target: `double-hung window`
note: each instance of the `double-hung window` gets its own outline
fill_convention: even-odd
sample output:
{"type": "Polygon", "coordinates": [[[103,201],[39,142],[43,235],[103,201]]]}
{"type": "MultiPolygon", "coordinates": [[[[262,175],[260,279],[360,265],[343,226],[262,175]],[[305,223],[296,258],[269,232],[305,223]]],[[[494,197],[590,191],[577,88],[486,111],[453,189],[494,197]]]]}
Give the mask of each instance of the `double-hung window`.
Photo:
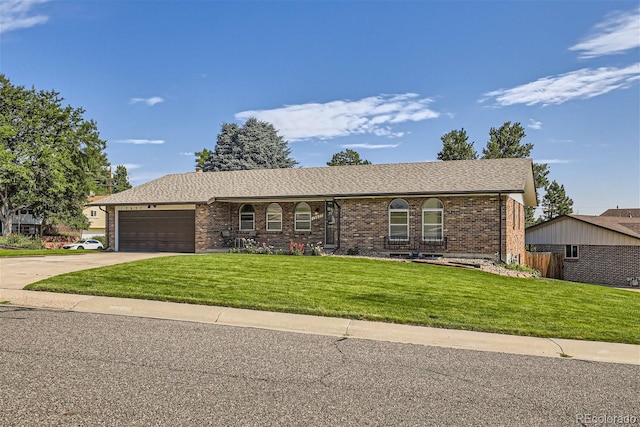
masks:
{"type": "Polygon", "coordinates": [[[394,199],[389,206],[389,240],[394,241],[405,241],[409,240],[409,204],[403,199],[394,199]]]}
{"type": "Polygon", "coordinates": [[[278,203],[272,203],[268,205],[266,212],[266,217],[267,231],[282,231],[282,209],[278,203]]]}
{"type": "Polygon", "coordinates": [[[424,202],[422,209],[422,241],[441,241],[443,238],[443,205],[441,201],[435,198],[430,198],[424,202]]]}
{"type": "Polygon", "coordinates": [[[239,220],[239,231],[250,231],[255,230],[255,210],[253,206],[247,204],[240,207],[239,220]]]}
{"type": "Polygon", "coordinates": [[[295,209],[295,231],[311,231],[311,208],[307,203],[303,202],[297,205],[295,209]]]}

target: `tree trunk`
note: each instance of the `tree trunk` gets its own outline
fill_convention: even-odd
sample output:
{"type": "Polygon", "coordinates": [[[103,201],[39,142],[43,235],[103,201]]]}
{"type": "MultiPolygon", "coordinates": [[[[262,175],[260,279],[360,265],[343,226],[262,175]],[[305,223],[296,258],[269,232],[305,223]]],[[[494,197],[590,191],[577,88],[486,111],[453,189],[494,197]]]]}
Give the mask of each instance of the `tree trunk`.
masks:
{"type": "Polygon", "coordinates": [[[2,232],[2,236],[7,236],[11,234],[12,230],[13,221],[14,213],[13,209],[10,209],[8,202],[3,196],[2,199],[2,203],[0,206],[0,221],[2,232]]]}

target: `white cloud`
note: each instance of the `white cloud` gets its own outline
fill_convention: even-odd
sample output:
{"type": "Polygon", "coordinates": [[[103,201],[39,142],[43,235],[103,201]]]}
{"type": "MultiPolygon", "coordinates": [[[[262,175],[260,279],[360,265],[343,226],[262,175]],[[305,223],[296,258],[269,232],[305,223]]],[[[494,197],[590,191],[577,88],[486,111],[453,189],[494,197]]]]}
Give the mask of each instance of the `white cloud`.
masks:
{"type": "MultiPolygon", "coordinates": [[[[123,166],[129,171],[133,170],[138,169],[142,166],[141,165],[135,164],[123,164],[120,166],[123,166]]],[[[120,165],[114,165],[112,167],[115,172],[115,168],[120,165]]]]}
{"type": "Polygon", "coordinates": [[[49,20],[48,16],[42,15],[30,15],[31,9],[38,4],[46,3],[49,0],[2,0],[0,3],[0,34],[11,31],[26,28],[30,28],[37,25],[43,24],[49,20]]]}
{"type": "Polygon", "coordinates": [[[619,54],[628,50],[640,47],[640,7],[634,10],[623,12],[616,12],[607,16],[603,22],[597,24],[592,30],[592,34],[573,46],[568,49],[580,52],[579,57],[585,59],[606,55],[615,54],[619,54]]]}
{"type": "Polygon", "coordinates": [[[518,104],[534,105],[539,104],[545,105],[554,104],[559,104],[576,99],[586,99],[605,94],[614,90],[627,88],[634,82],[640,79],[640,63],[636,63],[624,68],[604,67],[593,69],[586,68],[554,76],[543,77],[533,82],[509,89],[502,89],[486,93],[479,102],[483,102],[493,97],[498,106],[506,106],[518,104]]]}
{"type": "Polygon", "coordinates": [[[553,143],[571,143],[576,142],[572,139],[564,139],[550,138],[549,141],[553,143]]]}
{"type": "Polygon", "coordinates": [[[130,104],[144,103],[148,106],[153,106],[159,103],[161,103],[165,101],[162,97],[156,96],[152,96],[154,97],[146,98],[131,98],[130,100],[130,104]]]}
{"type": "Polygon", "coordinates": [[[542,122],[534,120],[535,119],[530,119],[528,124],[527,127],[536,130],[540,130],[542,127],[542,122]]]}
{"type": "Polygon", "coordinates": [[[571,160],[557,159],[541,159],[539,160],[535,160],[533,161],[537,164],[566,164],[571,162],[571,160]]]}
{"type": "Polygon", "coordinates": [[[138,145],[155,145],[164,144],[165,142],[164,140],[160,140],[140,139],[126,139],[122,140],[119,140],[113,141],[117,143],[122,143],[138,145]]]}
{"type": "Polygon", "coordinates": [[[401,144],[377,144],[361,143],[358,143],[354,144],[344,144],[340,146],[343,148],[349,148],[370,149],[376,149],[395,148],[399,146],[401,144]]]}
{"type": "Polygon", "coordinates": [[[188,156],[193,156],[196,154],[193,152],[180,152],[179,155],[188,156]]]}
{"type": "Polygon", "coordinates": [[[168,171],[140,171],[129,174],[129,180],[131,184],[138,185],[144,183],[163,176],[167,175],[168,171]]]}
{"type": "Polygon", "coordinates": [[[439,113],[428,108],[433,101],[429,98],[420,98],[418,94],[407,93],[373,96],[354,101],[346,100],[338,100],[325,103],[311,103],[287,106],[269,110],[259,110],[238,112],[235,117],[241,121],[253,117],[273,124],[282,136],[289,141],[303,140],[311,138],[328,139],[356,134],[372,134],[380,136],[397,137],[402,136],[403,132],[393,132],[390,125],[411,121],[420,121],[439,117],[439,113]]]}

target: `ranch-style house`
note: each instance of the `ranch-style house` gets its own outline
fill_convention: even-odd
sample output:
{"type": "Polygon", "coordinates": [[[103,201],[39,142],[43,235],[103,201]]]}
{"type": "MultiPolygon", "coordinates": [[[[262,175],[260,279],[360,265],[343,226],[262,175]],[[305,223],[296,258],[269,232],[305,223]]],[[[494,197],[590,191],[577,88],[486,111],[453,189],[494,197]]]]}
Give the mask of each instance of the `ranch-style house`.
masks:
{"type": "Polygon", "coordinates": [[[117,251],[161,251],[207,253],[242,244],[244,238],[279,248],[286,248],[290,242],[321,243],[327,252],[344,253],[357,247],[359,252],[400,255],[487,258],[499,258],[505,262],[521,262],[525,249],[525,206],[536,206],[536,194],[531,159],[484,159],[474,160],[300,168],[247,170],[220,172],[197,172],[168,175],[95,202],[107,210],[107,245],[117,251]]]}

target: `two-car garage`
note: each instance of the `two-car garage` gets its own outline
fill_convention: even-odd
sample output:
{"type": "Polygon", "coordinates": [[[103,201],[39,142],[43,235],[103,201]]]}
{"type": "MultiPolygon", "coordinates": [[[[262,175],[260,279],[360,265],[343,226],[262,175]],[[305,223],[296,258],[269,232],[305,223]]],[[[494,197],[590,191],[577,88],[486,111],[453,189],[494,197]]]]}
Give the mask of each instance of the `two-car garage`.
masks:
{"type": "Polygon", "coordinates": [[[119,251],[164,252],[195,252],[195,209],[181,210],[159,209],[151,209],[144,205],[144,208],[135,210],[117,210],[117,246],[119,251]]]}

